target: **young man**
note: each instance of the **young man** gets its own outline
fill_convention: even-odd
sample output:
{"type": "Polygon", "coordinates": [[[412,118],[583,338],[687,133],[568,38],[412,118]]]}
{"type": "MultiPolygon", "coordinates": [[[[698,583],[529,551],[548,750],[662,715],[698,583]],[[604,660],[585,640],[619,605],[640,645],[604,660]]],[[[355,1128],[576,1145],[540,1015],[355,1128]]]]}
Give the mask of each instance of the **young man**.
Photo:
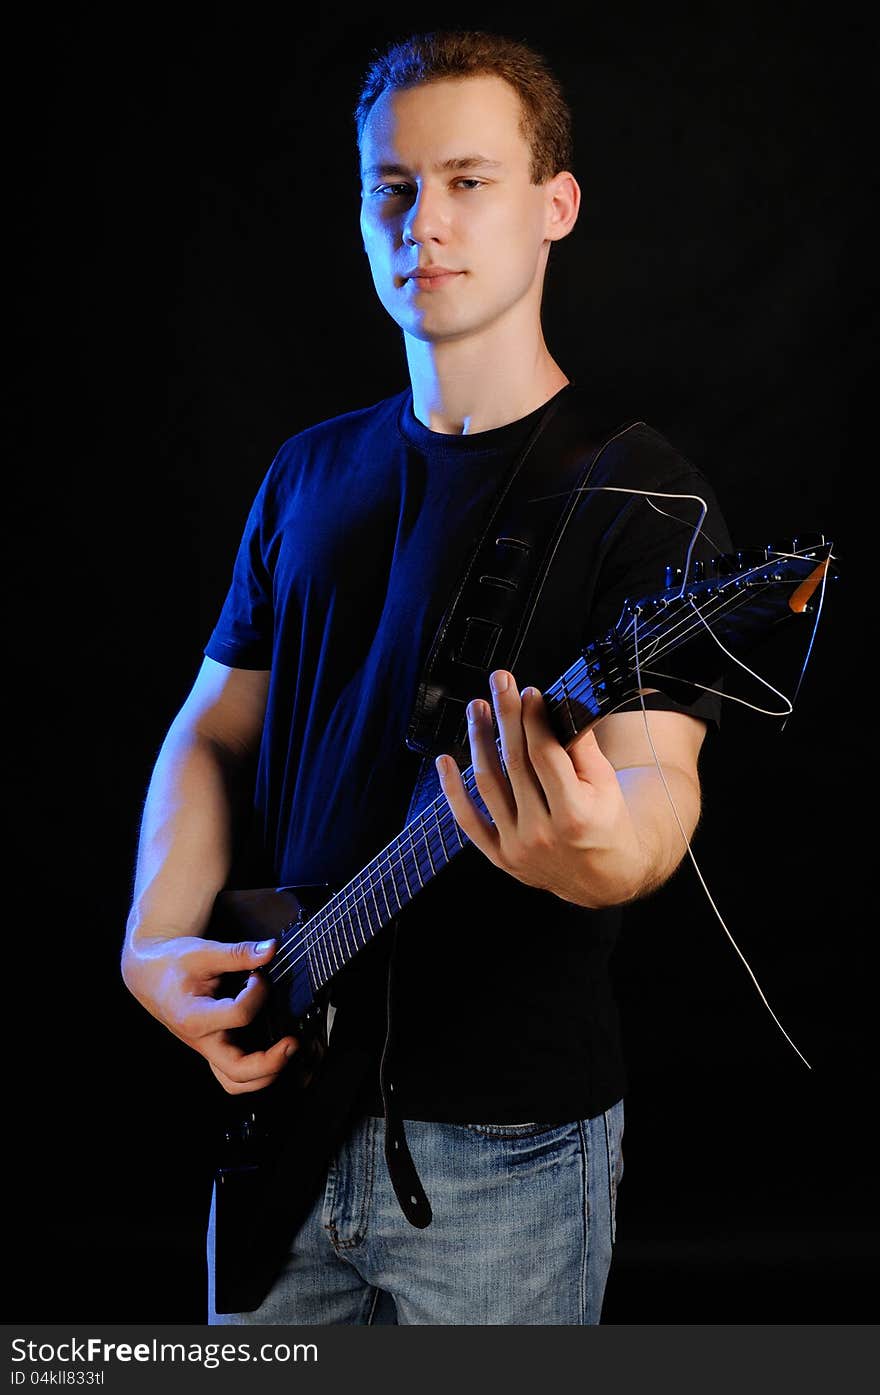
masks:
{"type": "MultiPolygon", "coordinates": [[[[361,233],[378,297],[402,331],[411,386],[390,399],[311,427],[283,444],[252,505],[227,598],[194,685],[165,739],[147,795],[123,964],[124,981],[145,1007],[205,1060],[228,1093],[257,1092],[277,1079],[299,1044],[288,1035],[265,1051],[245,1051],[234,1031],[255,1017],[267,998],[264,978],[255,971],[235,997],[223,997],[222,974],[266,967],[275,947],[203,938],[216,894],[229,883],[238,835],[234,811],[256,759],[252,817],[269,884],[345,883],[403,828],[421,757],[405,743],[421,672],[454,586],[513,464],[543,419],[572,389],[543,339],[540,310],[548,252],[576,223],[581,193],[570,168],[569,115],[557,83],[538,54],[499,36],[454,33],[414,36],[373,62],[356,110],[362,181],[361,233]]],[[[699,816],[698,753],[715,706],[703,696],[686,709],[659,694],[608,715],[566,749],[553,733],[540,691],[616,620],[622,601],[660,588],[665,564],[683,564],[700,510],[694,495],[710,503],[707,552],[728,542],[707,483],[650,427],[604,422],[600,402],[586,408],[585,435],[616,441],[578,501],[514,672],[496,667],[468,706],[467,755],[436,748],[438,779],[461,833],[476,844],[417,898],[398,923],[391,1027],[388,933],[333,979],[330,1052],[369,1057],[348,1129],[273,1288],[255,1311],[220,1313],[211,1298],[212,1323],[371,1323],[389,1294],[401,1324],[597,1324],[614,1241],[625,1079],[607,965],[623,904],[660,887],[678,866],[699,816]],[[394,1188],[381,1152],[392,1090],[401,1133],[427,1200],[394,1188]],[[468,793],[458,770],[472,760],[477,788],[468,793]],[[496,751],[494,715],[507,774],[496,751]]]]}

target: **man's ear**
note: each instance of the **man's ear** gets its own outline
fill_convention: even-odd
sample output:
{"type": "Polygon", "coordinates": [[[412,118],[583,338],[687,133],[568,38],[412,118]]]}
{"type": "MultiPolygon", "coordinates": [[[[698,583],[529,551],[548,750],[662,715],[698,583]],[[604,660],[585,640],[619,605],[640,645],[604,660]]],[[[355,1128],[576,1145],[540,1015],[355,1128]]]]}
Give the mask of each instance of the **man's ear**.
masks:
{"type": "Polygon", "coordinates": [[[581,200],[581,189],[571,171],[561,171],[546,182],[547,214],[546,235],[551,241],[559,240],[569,234],[575,224],[579,213],[581,200]]]}

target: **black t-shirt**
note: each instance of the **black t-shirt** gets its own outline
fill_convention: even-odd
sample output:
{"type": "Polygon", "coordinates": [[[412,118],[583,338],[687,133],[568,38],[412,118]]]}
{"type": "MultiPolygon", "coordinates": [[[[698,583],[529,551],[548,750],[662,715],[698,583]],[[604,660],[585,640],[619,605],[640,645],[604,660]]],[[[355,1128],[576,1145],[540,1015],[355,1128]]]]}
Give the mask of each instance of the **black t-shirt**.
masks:
{"type": "MultiPolygon", "coordinates": [[[[367,408],[317,424],[284,442],[264,479],[248,517],[227,598],[204,653],[227,666],[273,670],[254,796],[255,828],[268,878],[277,884],[346,883],[402,829],[420,760],[404,743],[419,675],[454,584],[506,473],[545,409],[497,429],[461,436],[432,432],[415,418],[410,389],[367,408]]],[[[555,1122],[597,1114],[625,1093],[626,1077],[608,963],[620,925],[620,910],[591,911],[515,881],[470,847],[421,892],[400,918],[394,998],[395,1087],[402,1117],[457,1122],[555,1122]]],[[[697,495],[709,505],[694,557],[730,550],[730,541],[710,485],[660,434],[641,423],[625,433],[625,447],[598,464],[565,534],[515,671],[518,684],[546,688],[573,662],[582,646],[615,623],[624,600],[662,589],[666,565],[682,565],[701,509],[697,495]],[[635,490],[634,494],[601,491],[599,485],[635,490]]],[[[374,1061],[361,1095],[361,1108],[382,1115],[377,1063],[384,1038],[387,937],[382,933],[331,981],[333,1051],[369,1044],[374,1061]]],[[[717,721],[717,699],[697,692],[692,703],[653,701],[717,721]]]]}

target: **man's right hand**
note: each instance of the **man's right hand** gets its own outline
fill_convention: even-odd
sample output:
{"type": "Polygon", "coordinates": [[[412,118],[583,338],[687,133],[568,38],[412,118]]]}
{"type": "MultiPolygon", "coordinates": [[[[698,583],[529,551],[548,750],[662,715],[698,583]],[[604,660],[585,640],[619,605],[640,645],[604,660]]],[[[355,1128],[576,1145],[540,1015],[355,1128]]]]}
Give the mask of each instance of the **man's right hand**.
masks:
{"type": "Polygon", "coordinates": [[[299,1046],[298,1038],[286,1035],[266,1051],[245,1052],[230,1036],[230,1032],[251,1023],[266,1001],[267,985],[258,970],[270,961],[276,949],[276,941],[226,943],[195,937],[156,937],[133,934],[127,943],[121,970],[127,987],[146,1009],[182,1041],[205,1057],[223,1089],[232,1094],[261,1090],[274,1081],[299,1046]],[[234,997],[217,995],[223,974],[242,975],[252,969],[243,988],[234,997]]]}

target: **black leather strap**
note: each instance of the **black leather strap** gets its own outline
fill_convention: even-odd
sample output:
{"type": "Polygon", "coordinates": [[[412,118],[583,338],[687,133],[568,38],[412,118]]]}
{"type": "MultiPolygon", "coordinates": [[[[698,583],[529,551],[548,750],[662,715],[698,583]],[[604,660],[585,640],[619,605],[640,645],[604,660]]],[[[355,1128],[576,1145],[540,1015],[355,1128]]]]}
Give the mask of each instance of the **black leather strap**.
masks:
{"type": "Polygon", "coordinates": [[[570,383],[553,399],[505,479],[482,532],[475,543],[433,641],[421,675],[407,734],[407,746],[428,757],[445,750],[463,761],[467,751],[465,704],[486,683],[491,669],[514,666],[535,612],[550,564],[578,500],[578,490],[586,484],[602,445],[627,427],[604,431],[594,418],[584,389],[570,383]]]}
{"type": "MultiPolygon", "coordinates": [[[[453,755],[462,770],[470,763],[466,716],[466,703],[486,687],[493,668],[513,668],[536,613],[546,577],[580,494],[605,446],[636,423],[626,423],[609,432],[593,418],[584,390],[570,383],[552,402],[504,480],[486,524],[469,557],[436,634],[421,677],[407,736],[407,746],[423,756],[406,820],[410,822],[440,791],[433,758],[442,751],[453,755]]],[[[404,1215],[417,1229],[429,1226],[433,1214],[409,1149],[395,1089],[392,1014],[393,991],[399,930],[394,922],[388,965],[386,1034],[379,1080],[385,1111],[385,1156],[392,1184],[404,1215]]]]}

